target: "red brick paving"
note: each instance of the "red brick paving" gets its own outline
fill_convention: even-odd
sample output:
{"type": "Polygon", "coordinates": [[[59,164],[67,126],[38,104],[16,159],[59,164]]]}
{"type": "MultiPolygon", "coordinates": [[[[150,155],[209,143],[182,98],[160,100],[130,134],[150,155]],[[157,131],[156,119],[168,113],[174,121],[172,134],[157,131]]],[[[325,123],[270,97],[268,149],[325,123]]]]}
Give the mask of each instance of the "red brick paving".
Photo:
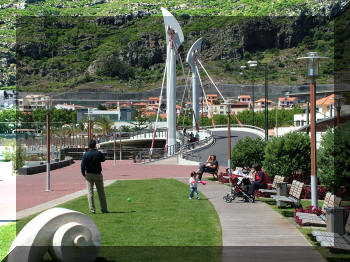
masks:
{"type": "MultiPolygon", "coordinates": [[[[17,196],[16,201],[16,210],[18,211],[36,206],[37,205],[56,199],[63,196],[86,188],[85,181],[80,172],[80,161],[76,161],[73,165],[64,168],[51,171],[51,192],[45,192],[46,184],[46,172],[33,175],[18,176],[16,183],[17,196]]],[[[124,180],[177,177],[188,177],[191,171],[195,170],[196,166],[166,165],[147,165],[133,164],[131,160],[117,161],[116,167],[114,164],[114,160],[103,162],[102,164],[104,180],[111,180],[113,179],[124,180]]]]}

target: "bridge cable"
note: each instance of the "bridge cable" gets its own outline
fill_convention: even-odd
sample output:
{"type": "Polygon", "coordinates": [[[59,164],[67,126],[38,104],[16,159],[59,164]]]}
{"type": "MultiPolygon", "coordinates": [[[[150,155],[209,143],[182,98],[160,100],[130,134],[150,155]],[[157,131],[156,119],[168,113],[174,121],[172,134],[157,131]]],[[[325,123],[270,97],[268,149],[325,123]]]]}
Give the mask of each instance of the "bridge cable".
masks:
{"type": "Polygon", "coordinates": [[[167,68],[166,63],[165,65],[163,75],[162,85],[160,94],[159,99],[159,103],[156,118],[154,129],[152,141],[150,152],[150,155],[152,155],[153,151],[154,143],[156,135],[157,125],[160,112],[160,108],[162,103],[162,95],[164,86],[166,70],[167,68]]]}
{"type": "Polygon", "coordinates": [[[214,82],[206,70],[198,58],[197,60],[198,62],[204,71],[207,75],[210,80],[220,95],[225,102],[225,98],[224,97],[214,82]]]}
{"type": "MultiPolygon", "coordinates": [[[[212,122],[213,127],[216,128],[216,126],[215,122],[213,118],[213,116],[209,108],[209,105],[206,95],[203,84],[202,83],[202,82],[199,72],[197,65],[195,65],[196,70],[199,78],[200,84],[202,88],[204,96],[204,97],[206,101],[208,112],[212,122]]],[[[202,101],[203,104],[204,101],[202,101]]],[[[203,111],[202,114],[204,113],[203,111]]],[[[203,100],[203,98],[201,99],[203,100]]]]}
{"type": "MultiPolygon", "coordinates": [[[[210,80],[220,95],[225,102],[225,98],[224,97],[212,79],[202,64],[198,58],[197,60],[198,62],[201,66],[204,71],[207,75],[210,80]]],[[[232,112],[232,113],[240,126],[242,126],[242,124],[234,112],[232,112]]],[[[230,111],[231,113],[231,110],[230,111]]]]}

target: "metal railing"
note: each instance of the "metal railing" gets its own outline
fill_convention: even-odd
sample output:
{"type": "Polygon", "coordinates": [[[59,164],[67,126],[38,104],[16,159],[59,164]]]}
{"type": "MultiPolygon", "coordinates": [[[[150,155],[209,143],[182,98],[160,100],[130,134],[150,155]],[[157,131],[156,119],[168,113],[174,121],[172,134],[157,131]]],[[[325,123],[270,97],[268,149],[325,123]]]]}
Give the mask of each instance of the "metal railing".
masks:
{"type": "Polygon", "coordinates": [[[211,145],[215,141],[210,130],[204,129],[209,135],[204,139],[200,140],[196,142],[188,143],[187,138],[183,135],[182,131],[177,131],[177,139],[179,142],[175,145],[162,149],[158,148],[153,148],[152,152],[149,150],[140,152],[140,156],[136,162],[141,163],[147,163],[159,160],[167,159],[168,158],[180,154],[180,158],[184,156],[195,150],[198,150],[211,145]]]}
{"type": "MultiPolygon", "coordinates": [[[[121,138],[122,140],[139,139],[153,139],[153,136],[154,130],[146,129],[144,130],[132,132],[122,132],[121,134],[121,138]]],[[[96,142],[101,143],[114,142],[114,136],[112,135],[110,136],[103,136],[97,139],[98,141],[96,142]]],[[[158,128],[156,132],[156,138],[166,138],[166,134],[167,132],[165,128],[158,128]]],[[[120,134],[118,131],[116,134],[116,140],[120,140],[120,134]]]]}

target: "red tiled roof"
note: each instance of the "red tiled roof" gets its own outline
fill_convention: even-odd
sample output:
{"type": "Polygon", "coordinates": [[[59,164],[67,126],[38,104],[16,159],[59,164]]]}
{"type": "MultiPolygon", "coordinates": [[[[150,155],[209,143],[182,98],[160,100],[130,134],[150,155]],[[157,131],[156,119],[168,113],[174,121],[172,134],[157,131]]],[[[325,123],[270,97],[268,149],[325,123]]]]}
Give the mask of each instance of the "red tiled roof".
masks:
{"type": "Polygon", "coordinates": [[[149,104],[141,102],[139,103],[135,103],[134,106],[146,106],[149,104]]]}
{"type": "Polygon", "coordinates": [[[281,102],[284,101],[293,101],[297,98],[295,97],[281,97],[277,99],[281,102]]]}
{"type": "Polygon", "coordinates": [[[159,101],[159,97],[149,97],[148,100],[151,101],[156,100],[154,101],[159,101]]]}
{"type": "MultiPolygon", "coordinates": [[[[265,102],[265,98],[262,98],[256,101],[254,101],[256,102],[254,103],[265,102]]],[[[272,101],[271,100],[267,100],[268,103],[272,103],[272,101]]]]}
{"type": "Polygon", "coordinates": [[[145,116],[151,116],[156,114],[156,112],[152,112],[146,111],[147,112],[142,112],[142,115],[145,116]]]}
{"type": "Polygon", "coordinates": [[[316,105],[327,105],[334,104],[335,95],[333,94],[331,94],[331,95],[324,98],[322,98],[316,101],[316,105]]]}
{"type": "Polygon", "coordinates": [[[249,98],[250,100],[251,96],[249,95],[241,95],[237,97],[240,98],[249,98]]]}

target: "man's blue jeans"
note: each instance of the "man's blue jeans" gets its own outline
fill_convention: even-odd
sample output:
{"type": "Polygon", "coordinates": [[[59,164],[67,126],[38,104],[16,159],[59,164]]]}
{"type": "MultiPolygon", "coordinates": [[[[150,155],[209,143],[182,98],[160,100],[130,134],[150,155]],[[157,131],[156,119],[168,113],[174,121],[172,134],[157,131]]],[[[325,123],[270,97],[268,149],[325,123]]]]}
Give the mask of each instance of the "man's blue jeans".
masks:
{"type": "Polygon", "coordinates": [[[199,193],[198,195],[197,187],[190,187],[190,193],[189,197],[192,198],[193,198],[193,194],[195,194],[197,199],[199,198],[199,193]]]}

